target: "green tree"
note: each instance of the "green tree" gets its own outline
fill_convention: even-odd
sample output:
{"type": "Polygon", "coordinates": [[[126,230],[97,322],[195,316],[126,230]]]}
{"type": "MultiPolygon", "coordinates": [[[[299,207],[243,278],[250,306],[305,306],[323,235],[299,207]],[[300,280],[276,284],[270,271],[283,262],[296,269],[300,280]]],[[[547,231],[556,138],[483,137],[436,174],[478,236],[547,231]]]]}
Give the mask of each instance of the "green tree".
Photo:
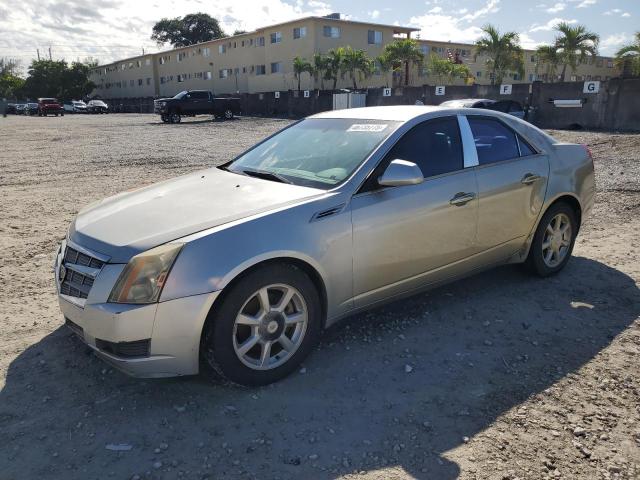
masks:
{"type": "Polygon", "coordinates": [[[324,80],[331,80],[328,76],[328,59],[326,56],[319,53],[315,53],[313,57],[312,65],[314,78],[316,82],[320,80],[321,87],[320,88],[324,91],[324,80]]]}
{"type": "Polygon", "coordinates": [[[619,67],[624,69],[629,64],[631,75],[640,76],[640,31],[635,33],[635,37],[634,42],[624,46],[616,52],[616,63],[619,67]]]}
{"type": "Polygon", "coordinates": [[[369,58],[364,50],[356,50],[349,46],[347,46],[342,50],[341,74],[343,75],[348,74],[353,83],[353,88],[357,90],[357,77],[368,77],[371,73],[373,68],[371,59],[369,58]]]}
{"type": "Polygon", "coordinates": [[[298,56],[296,56],[293,61],[293,65],[294,75],[297,81],[297,90],[300,91],[301,89],[301,77],[304,72],[309,73],[310,76],[313,76],[314,68],[312,64],[306,60],[298,56]]]}
{"type": "Polygon", "coordinates": [[[0,58],[0,98],[15,98],[19,96],[24,82],[24,80],[18,76],[19,67],[19,62],[15,60],[7,58],[0,58]]]}
{"type": "Polygon", "coordinates": [[[385,86],[388,87],[388,73],[394,70],[394,60],[389,56],[387,52],[383,52],[380,56],[376,57],[375,62],[377,65],[381,74],[383,74],[385,78],[385,86]]]}
{"type": "Polygon", "coordinates": [[[235,29],[233,33],[234,36],[243,34],[248,33],[247,30],[239,29],[235,29]]]}
{"type": "Polygon", "coordinates": [[[151,39],[155,41],[160,45],[168,43],[176,47],[182,47],[191,45],[224,37],[225,34],[219,24],[218,20],[205,13],[196,13],[170,19],[164,17],[154,25],[152,32],[151,39]]]}
{"type": "Polygon", "coordinates": [[[561,62],[563,66],[561,77],[563,81],[566,81],[566,75],[567,67],[571,67],[572,71],[576,70],[579,63],[583,61],[589,56],[596,57],[598,50],[599,36],[595,33],[588,31],[584,25],[578,25],[574,27],[565,22],[556,25],[555,30],[560,33],[556,38],[555,45],[561,62]]]}
{"type": "Polygon", "coordinates": [[[344,47],[340,47],[338,48],[329,50],[326,57],[325,74],[325,78],[332,81],[332,89],[335,90],[337,86],[338,77],[340,76],[341,72],[344,53],[344,47]]]}
{"type": "Polygon", "coordinates": [[[386,45],[383,51],[383,55],[395,64],[403,64],[405,72],[404,84],[409,85],[409,70],[411,64],[418,65],[424,61],[424,56],[419,47],[418,42],[412,39],[398,39],[386,45]]]}
{"type": "Polygon", "coordinates": [[[54,97],[64,100],[79,99],[85,97],[95,88],[95,84],[89,80],[90,66],[79,62],[74,62],[69,66],[65,60],[35,60],[31,63],[23,89],[25,95],[31,98],[46,97],[54,97]]]}
{"type": "Polygon", "coordinates": [[[467,65],[460,63],[456,63],[448,59],[444,59],[434,54],[429,57],[428,66],[429,75],[437,76],[440,82],[445,78],[450,85],[454,79],[458,78],[466,80],[472,77],[471,71],[467,65]]]}
{"type": "Polygon", "coordinates": [[[536,50],[536,75],[540,74],[541,70],[543,69],[544,74],[553,81],[557,78],[557,69],[561,61],[556,45],[541,45],[536,50]]]}
{"type": "Polygon", "coordinates": [[[523,51],[519,43],[519,35],[515,32],[508,32],[502,35],[497,28],[491,25],[487,25],[482,28],[484,36],[475,42],[475,57],[483,55],[488,57],[487,61],[487,65],[491,73],[491,84],[500,84],[505,76],[510,73],[518,73],[522,78],[524,75],[524,58],[523,51]]]}

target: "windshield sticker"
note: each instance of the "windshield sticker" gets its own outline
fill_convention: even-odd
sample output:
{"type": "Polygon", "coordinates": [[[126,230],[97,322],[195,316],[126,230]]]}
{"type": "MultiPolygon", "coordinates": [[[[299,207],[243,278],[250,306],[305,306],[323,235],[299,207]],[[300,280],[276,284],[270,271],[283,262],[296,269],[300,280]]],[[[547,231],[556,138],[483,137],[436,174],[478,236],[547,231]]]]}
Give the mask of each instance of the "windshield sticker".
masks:
{"type": "Polygon", "coordinates": [[[375,132],[375,133],[384,131],[388,125],[386,124],[353,124],[346,132],[375,132]]]}

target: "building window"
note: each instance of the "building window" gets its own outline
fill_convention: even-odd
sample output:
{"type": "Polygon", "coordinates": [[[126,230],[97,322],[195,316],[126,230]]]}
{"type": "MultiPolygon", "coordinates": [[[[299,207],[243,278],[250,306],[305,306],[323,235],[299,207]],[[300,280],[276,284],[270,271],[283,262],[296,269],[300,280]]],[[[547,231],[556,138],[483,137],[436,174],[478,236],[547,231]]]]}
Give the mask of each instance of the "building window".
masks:
{"type": "Polygon", "coordinates": [[[138,86],[142,86],[143,84],[143,79],[138,79],[138,86]]]}
{"type": "Polygon", "coordinates": [[[130,87],[133,87],[134,85],[134,81],[132,78],[130,81],[130,87]]]}
{"type": "Polygon", "coordinates": [[[271,64],[271,72],[272,74],[277,73],[281,73],[282,71],[282,63],[280,62],[274,62],[272,63],[271,64]]]}
{"type": "Polygon", "coordinates": [[[265,75],[266,73],[266,66],[264,65],[256,65],[255,70],[255,74],[258,75],[265,75]]]}
{"type": "Polygon", "coordinates": [[[477,71],[476,74],[476,78],[481,78],[482,76],[482,71],[477,71]]]}
{"type": "Polygon", "coordinates": [[[261,47],[264,46],[265,46],[265,37],[259,37],[257,38],[256,39],[256,45],[261,47]]]}
{"type": "Polygon", "coordinates": [[[282,35],[281,32],[275,32],[270,34],[270,43],[272,44],[281,43],[282,39],[282,35]]]}
{"type": "Polygon", "coordinates": [[[219,72],[219,78],[223,79],[228,78],[230,69],[221,69],[219,72]]]}
{"type": "Polygon", "coordinates": [[[180,62],[188,56],[188,52],[179,52],[177,56],[177,61],[180,62]]]}
{"type": "Polygon", "coordinates": [[[323,26],[323,33],[324,37],[331,38],[340,38],[341,36],[341,31],[340,27],[323,26]]]}
{"type": "Polygon", "coordinates": [[[164,64],[169,62],[171,57],[170,55],[168,55],[160,57],[159,62],[160,64],[164,64]]]}
{"type": "Polygon", "coordinates": [[[532,63],[536,63],[536,57],[532,55],[530,58],[530,62],[532,63]]]}
{"type": "Polygon", "coordinates": [[[204,72],[205,77],[203,77],[207,80],[213,79],[212,78],[212,72],[210,71],[206,71],[208,72],[204,72]]]}
{"type": "Polygon", "coordinates": [[[127,65],[123,64],[121,66],[121,70],[125,70],[126,66],[127,65]]]}
{"type": "Polygon", "coordinates": [[[305,27],[298,27],[293,29],[293,38],[296,39],[302,38],[306,37],[307,33],[307,28],[305,27]]]}
{"type": "Polygon", "coordinates": [[[148,57],[145,61],[145,65],[148,66],[152,65],[151,64],[151,59],[149,58],[148,57]]]}
{"type": "Polygon", "coordinates": [[[603,59],[597,59],[596,63],[596,67],[600,68],[603,67],[603,59]]]}
{"type": "Polygon", "coordinates": [[[245,74],[247,73],[247,68],[248,67],[244,66],[242,68],[242,73],[245,74]]]}
{"type": "Polygon", "coordinates": [[[139,60],[137,61],[136,62],[136,67],[139,68],[141,67],[141,61],[139,60]]]}
{"type": "Polygon", "coordinates": [[[181,83],[184,82],[185,78],[185,75],[183,74],[178,74],[177,77],[177,82],[181,83]]]}
{"type": "Polygon", "coordinates": [[[536,80],[536,75],[534,74],[529,74],[529,82],[532,82],[536,80]]]}
{"type": "Polygon", "coordinates": [[[128,67],[129,69],[133,68],[133,64],[134,66],[133,62],[129,62],[128,67]]]}
{"type": "Polygon", "coordinates": [[[513,80],[517,81],[521,80],[520,75],[516,73],[514,74],[513,75],[513,80]]]}
{"type": "Polygon", "coordinates": [[[373,45],[378,45],[382,44],[382,38],[383,36],[381,31],[369,30],[368,31],[368,44],[373,45]]]}
{"type": "Polygon", "coordinates": [[[149,77],[147,78],[146,79],[146,84],[147,86],[151,85],[151,78],[149,77]]]}
{"type": "Polygon", "coordinates": [[[226,51],[226,45],[224,44],[220,44],[218,50],[219,48],[219,54],[224,54],[226,51]]]}
{"type": "Polygon", "coordinates": [[[427,45],[422,45],[421,44],[420,49],[423,55],[427,56],[429,53],[430,47],[427,45]]]}
{"type": "Polygon", "coordinates": [[[607,63],[607,68],[613,68],[614,65],[612,60],[608,60],[607,63]]]}
{"type": "Polygon", "coordinates": [[[211,49],[208,47],[206,47],[202,49],[202,55],[205,57],[209,57],[211,54],[211,49]]]}

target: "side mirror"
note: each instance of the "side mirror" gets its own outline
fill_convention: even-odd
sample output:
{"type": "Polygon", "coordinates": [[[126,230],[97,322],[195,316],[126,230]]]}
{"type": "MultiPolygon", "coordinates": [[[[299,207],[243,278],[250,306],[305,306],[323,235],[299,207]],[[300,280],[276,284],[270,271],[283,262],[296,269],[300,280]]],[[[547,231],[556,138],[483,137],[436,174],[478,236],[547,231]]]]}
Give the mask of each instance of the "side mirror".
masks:
{"type": "Polygon", "coordinates": [[[399,159],[397,159],[390,162],[390,163],[383,174],[378,180],[378,184],[382,186],[395,186],[414,185],[422,183],[424,181],[424,177],[422,171],[415,163],[399,159]]]}

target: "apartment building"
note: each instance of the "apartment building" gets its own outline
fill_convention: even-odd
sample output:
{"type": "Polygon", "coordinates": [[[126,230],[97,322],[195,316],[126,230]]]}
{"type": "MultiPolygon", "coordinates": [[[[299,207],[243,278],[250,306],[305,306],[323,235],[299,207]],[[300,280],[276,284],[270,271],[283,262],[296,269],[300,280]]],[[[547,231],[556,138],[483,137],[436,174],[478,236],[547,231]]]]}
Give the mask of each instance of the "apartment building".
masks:
{"type": "MultiPolygon", "coordinates": [[[[261,28],[251,32],[158,53],[143,55],[100,66],[92,70],[91,79],[97,86],[94,94],[106,99],[172,96],[180,91],[190,89],[207,89],[219,94],[269,92],[296,89],[298,84],[293,71],[293,59],[297,56],[311,61],[315,53],[327,53],[330,49],[345,46],[364,50],[372,58],[380,55],[387,44],[399,38],[413,38],[417,30],[413,28],[345,20],[335,14],[325,17],[308,17],[261,28]]],[[[473,56],[473,45],[425,40],[418,40],[421,48],[426,57],[432,54],[458,58],[470,67],[476,83],[487,84],[491,82],[485,58],[473,56]]],[[[587,61],[571,74],[571,80],[604,80],[619,74],[610,58],[599,57],[587,61]]],[[[550,80],[548,72],[537,61],[534,51],[526,51],[526,70],[524,78],[515,77],[506,80],[515,83],[537,80],[550,80]]],[[[360,87],[401,86],[405,81],[401,74],[383,73],[377,70],[371,77],[357,81],[360,87]]],[[[445,80],[429,77],[427,67],[412,67],[409,76],[409,85],[433,84],[445,80]]],[[[301,82],[301,89],[332,88],[328,83],[304,73],[301,82]]],[[[347,77],[338,80],[338,88],[348,88],[353,84],[347,77]]]]}

